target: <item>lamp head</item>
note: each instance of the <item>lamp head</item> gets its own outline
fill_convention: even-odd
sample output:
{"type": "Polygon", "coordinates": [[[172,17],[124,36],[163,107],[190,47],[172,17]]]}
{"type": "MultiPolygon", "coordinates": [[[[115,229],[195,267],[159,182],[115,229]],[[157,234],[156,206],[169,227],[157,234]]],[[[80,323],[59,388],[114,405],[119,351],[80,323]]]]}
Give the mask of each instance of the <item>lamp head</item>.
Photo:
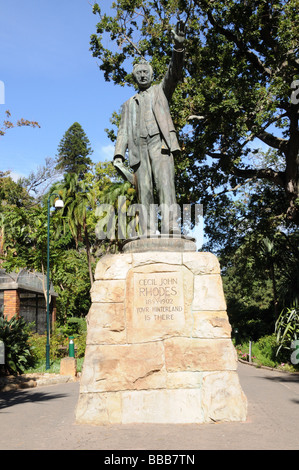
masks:
{"type": "Polygon", "coordinates": [[[55,208],[62,208],[64,207],[64,203],[62,199],[58,199],[55,201],[55,205],[54,203],[55,208]]]}

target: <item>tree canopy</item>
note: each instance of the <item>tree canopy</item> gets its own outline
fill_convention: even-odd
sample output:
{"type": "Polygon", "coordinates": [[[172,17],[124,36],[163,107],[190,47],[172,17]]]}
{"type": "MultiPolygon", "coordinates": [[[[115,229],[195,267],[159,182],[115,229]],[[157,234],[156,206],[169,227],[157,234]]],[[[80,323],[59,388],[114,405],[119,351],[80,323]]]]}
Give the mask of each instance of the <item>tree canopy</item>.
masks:
{"type": "Polygon", "coordinates": [[[84,173],[88,172],[88,167],[93,163],[89,156],[92,152],[89,140],[82,127],[78,122],[74,122],[65,133],[59,144],[56,169],[72,174],[77,174],[78,178],[82,180],[84,173]]]}
{"type": "Polygon", "coordinates": [[[154,70],[155,80],[159,81],[166,69],[171,51],[171,30],[178,18],[185,21],[187,28],[187,43],[185,57],[185,76],[172,101],[172,112],[176,126],[179,131],[183,151],[178,166],[178,187],[185,197],[199,199],[218,188],[235,189],[247,181],[260,179],[273,183],[280,191],[285,200],[281,212],[288,222],[298,224],[298,148],[299,144],[298,123],[299,100],[292,98],[292,84],[298,77],[299,62],[297,57],[299,33],[297,1],[274,1],[230,0],[223,2],[213,0],[129,1],[118,0],[112,4],[111,13],[103,12],[97,3],[92,9],[100,18],[96,33],[91,36],[91,47],[94,56],[100,59],[100,68],[104,73],[105,79],[119,85],[132,84],[131,63],[142,55],[151,61],[154,70]],[[260,160],[258,165],[253,161],[254,153],[252,142],[257,141],[271,151],[272,159],[260,160]],[[107,34],[110,40],[109,48],[105,47],[107,34]]]}

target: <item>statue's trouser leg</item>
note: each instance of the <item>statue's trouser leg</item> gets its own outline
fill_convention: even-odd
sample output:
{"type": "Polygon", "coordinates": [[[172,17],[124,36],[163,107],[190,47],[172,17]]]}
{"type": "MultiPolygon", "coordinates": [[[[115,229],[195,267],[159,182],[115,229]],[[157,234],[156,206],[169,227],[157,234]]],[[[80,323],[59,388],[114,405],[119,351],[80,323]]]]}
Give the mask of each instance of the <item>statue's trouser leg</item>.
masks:
{"type": "Polygon", "coordinates": [[[174,181],[175,174],[174,169],[174,162],[172,153],[162,148],[163,143],[160,135],[158,135],[150,138],[148,145],[152,171],[154,180],[158,191],[160,207],[162,219],[162,224],[161,231],[166,234],[176,232],[180,233],[177,221],[179,209],[176,202],[175,186],[174,181]]]}
{"type": "Polygon", "coordinates": [[[153,177],[155,182],[158,193],[162,220],[162,233],[181,233],[177,223],[178,207],[176,203],[175,187],[174,182],[174,168],[173,155],[170,153],[164,153],[162,149],[162,143],[160,134],[146,139],[141,139],[140,152],[141,162],[136,174],[138,185],[139,199],[145,210],[147,221],[147,233],[155,233],[155,228],[153,222],[154,205],[153,192],[153,177]]]}
{"type": "Polygon", "coordinates": [[[134,168],[136,181],[137,181],[137,186],[139,203],[142,205],[142,216],[140,217],[141,233],[144,234],[156,234],[155,222],[151,216],[151,210],[154,206],[153,187],[152,171],[150,161],[147,145],[147,139],[141,139],[140,150],[140,163],[138,167],[134,168]]]}

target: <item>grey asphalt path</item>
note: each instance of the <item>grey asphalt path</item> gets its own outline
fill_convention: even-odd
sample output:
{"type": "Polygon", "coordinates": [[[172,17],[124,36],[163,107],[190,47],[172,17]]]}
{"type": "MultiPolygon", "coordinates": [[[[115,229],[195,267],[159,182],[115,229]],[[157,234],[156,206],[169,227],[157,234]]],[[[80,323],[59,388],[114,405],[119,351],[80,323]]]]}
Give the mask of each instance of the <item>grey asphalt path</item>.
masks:
{"type": "Polygon", "coordinates": [[[109,456],[113,450],[157,450],[161,451],[190,450],[299,450],[299,375],[288,374],[264,369],[259,369],[239,362],[238,369],[241,384],[248,400],[248,420],[242,423],[223,423],[192,425],[124,425],[102,426],[76,425],[74,413],[79,393],[79,383],[71,383],[47,386],[41,386],[37,388],[0,393],[0,450],[105,450],[109,456]]]}

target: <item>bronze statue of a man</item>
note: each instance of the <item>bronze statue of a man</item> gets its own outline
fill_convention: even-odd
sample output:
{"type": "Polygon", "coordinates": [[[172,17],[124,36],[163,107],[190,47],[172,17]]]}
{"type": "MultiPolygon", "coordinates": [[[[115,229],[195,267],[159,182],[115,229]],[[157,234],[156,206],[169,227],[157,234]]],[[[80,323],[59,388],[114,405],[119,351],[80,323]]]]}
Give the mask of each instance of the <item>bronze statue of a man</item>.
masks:
{"type": "Polygon", "coordinates": [[[155,230],[151,223],[150,210],[154,203],[153,188],[155,184],[157,190],[161,211],[163,233],[181,233],[172,210],[176,205],[176,200],[174,178],[174,161],[173,156],[180,150],[168,103],[172,96],[181,75],[183,64],[185,34],[183,24],[179,22],[173,34],[174,46],[170,64],[162,82],[157,85],[152,85],[153,74],[151,66],[144,59],[133,67],[133,74],[140,91],[123,104],[120,124],[115,147],[114,160],[114,165],[121,171],[126,152],[128,149],[129,164],[134,172],[134,180],[137,187],[139,201],[145,211],[146,227],[142,230],[147,234],[152,234],[155,230]]]}

